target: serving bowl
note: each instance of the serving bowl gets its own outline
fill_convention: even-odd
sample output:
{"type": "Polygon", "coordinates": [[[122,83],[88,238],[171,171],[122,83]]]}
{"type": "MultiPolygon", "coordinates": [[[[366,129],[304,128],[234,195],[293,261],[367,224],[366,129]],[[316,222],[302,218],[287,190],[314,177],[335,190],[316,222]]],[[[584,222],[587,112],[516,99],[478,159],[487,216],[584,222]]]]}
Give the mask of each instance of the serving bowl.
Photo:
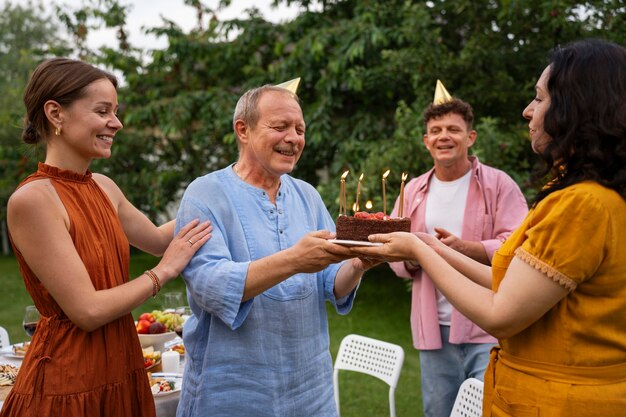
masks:
{"type": "Polygon", "coordinates": [[[145,348],[151,346],[156,350],[163,352],[165,343],[173,339],[178,335],[173,331],[163,333],[155,334],[138,334],[139,338],[142,348],[145,348]]]}

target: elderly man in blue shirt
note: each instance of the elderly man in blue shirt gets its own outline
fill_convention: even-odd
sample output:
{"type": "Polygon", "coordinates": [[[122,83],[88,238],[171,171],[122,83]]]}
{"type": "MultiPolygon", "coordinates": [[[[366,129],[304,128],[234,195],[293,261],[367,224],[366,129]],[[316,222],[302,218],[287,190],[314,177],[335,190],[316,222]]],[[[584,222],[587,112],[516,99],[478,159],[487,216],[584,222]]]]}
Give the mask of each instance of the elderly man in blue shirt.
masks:
{"type": "Polygon", "coordinates": [[[183,273],[193,315],[184,325],[184,340],[187,354],[184,382],[177,417],[216,416],[313,416],[320,417],[337,415],[333,399],[332,370],[325,302],[331,302],[339,314],[346,314],[351,310],[357,286],[364,271],[374,265],[354,257],[348,249],[329,242],[335,226],[320,196],[312,186],[289,175],[302,154],[305,143],[305,124],[297,96],[289,90],[275,86],[264,86],[247,91],[237,103],[233,123],[238,142],[239,158],[235,164],[196,179],[185,191],[177,217],[178,228],[192,219],[211,220],[213,227],[212,238],[194,256],[183,273]]]}

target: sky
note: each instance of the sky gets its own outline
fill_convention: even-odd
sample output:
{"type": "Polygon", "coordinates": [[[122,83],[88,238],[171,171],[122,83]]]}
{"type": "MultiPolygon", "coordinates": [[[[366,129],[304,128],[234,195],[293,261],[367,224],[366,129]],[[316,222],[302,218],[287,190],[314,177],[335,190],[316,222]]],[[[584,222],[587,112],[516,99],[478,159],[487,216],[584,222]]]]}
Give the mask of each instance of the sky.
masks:
{"type": "MultiPolygon", "coordinates": [[[[130,45],[143,49],[162,48],[166,46],[165,37],[158,38],[143,33],[142,27],[152,27],[159,26],[162,22],[162,16],[175,22],[185,31],[192,29],[196,24],[195,9],[185,5],[183,0],[121,0],[121,4],[130,5],[131,9],[127,18],[127,26],[130,45]]],[[[245,10],[253,6],[258,8],[265,19],[276,23],[290,20],[296,17],[300,11],[299,7],[295,5],[289,7],[282,5],[277,8],[271,8],[271,0],[233,0],[230,6],[217,13],[218,19],[226,20],[241,16],[247,16],[245,10]]],[[[88,46],[95,48],[104,45],[118,45],[114,30],[102,30],[90,33],[87,40],[88,46]]],[[[55,0],[55,3],[67,5],[71,8],[77,8],[84,2],[81,0],[55,0]]],[[[2,5],[8,2],[15,4],[27,4],[29,0],[0,0],[2,5]]],[[[211,9],[218,5],[218,0],[204,0],[204,4],[211,9]]]]}

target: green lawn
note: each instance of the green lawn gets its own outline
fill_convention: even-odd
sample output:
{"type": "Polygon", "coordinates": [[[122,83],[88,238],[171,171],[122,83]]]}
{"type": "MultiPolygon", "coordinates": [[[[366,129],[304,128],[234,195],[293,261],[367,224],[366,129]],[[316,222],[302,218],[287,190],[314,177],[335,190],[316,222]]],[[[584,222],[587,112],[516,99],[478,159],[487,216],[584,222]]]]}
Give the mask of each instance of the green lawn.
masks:
{"type": "MultiPolygon", "coordinates": [[[[334,357],[344,336],[351,333],[359,334],[401,345],[405,352],[405,359],[396,393],[396,412],[398,417],[419,417],[423,415],[421,403],[418,354],[412,346],[409,324],[410,298],[404,280],[396,278],[387,266],[381,266],[369,272],[365,277],[359,289],[353,311],[348,316],[340,316],[328,307],[331,347],[331,352],[334,357]]],[[[340,374],[341,411],[342,417],[359,416],[381,416],[388,415],[388,389],[386,383],[366,375],[343,371],[340,374]]],[[[0,325],[8,330],[12,343],[23,341],[28,339],[22,327],[22,314],[25,306],[33,303],[25,289],[14,258],[0,257],[0,325]]],[[[156,263],[155,258],[147,255],[133,255],[131,262],[131,276],[136,276],[156,263]]],[[[160,308],[162,294],[150,300],[134,311],[135,318],[142,312],[160,308]]],[[[183,281],[179,279],[168,284],[161,294],[170,291],[185,291],[183,281]]]]}

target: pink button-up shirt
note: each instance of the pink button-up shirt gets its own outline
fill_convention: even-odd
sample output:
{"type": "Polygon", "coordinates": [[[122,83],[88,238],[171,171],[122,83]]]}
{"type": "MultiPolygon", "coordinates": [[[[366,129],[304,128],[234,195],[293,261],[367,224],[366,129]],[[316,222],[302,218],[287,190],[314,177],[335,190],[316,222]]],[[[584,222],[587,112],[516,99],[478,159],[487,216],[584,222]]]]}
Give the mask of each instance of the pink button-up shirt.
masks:
{"type": "MultiPolygon", "coordinates": [[[[470,157],[472,174],[467,198],[461,239],[481,242],[485,249],[490,260],[495,252],[514,229],[518,227],[528,212],[527,203],[518,185],[503,171],[481,164],[475,156],[470,157]]],[[[412,290],[411,325],[414,347],[420,350],[440,349],[442,345],[437,309],[437,298],[434,284],[424,270],[408,268],[404,262],[395,262],[389,264],[398,277],[413,279],[412,290]]],[[[426,232],[425,219],[426,201],[430,179],[434,173],[434,168],[421,176],[410,181],[406,186],[403,213],[411,219],[411,231],[416,232],[426,232]]],[[[449,342],[457,344],[464,343],[496,343],[496,339],[488,334],[452,307],[449,342]]],[[[397,200],[391,216],[397,216],[399,200],[397,200]]]]}

